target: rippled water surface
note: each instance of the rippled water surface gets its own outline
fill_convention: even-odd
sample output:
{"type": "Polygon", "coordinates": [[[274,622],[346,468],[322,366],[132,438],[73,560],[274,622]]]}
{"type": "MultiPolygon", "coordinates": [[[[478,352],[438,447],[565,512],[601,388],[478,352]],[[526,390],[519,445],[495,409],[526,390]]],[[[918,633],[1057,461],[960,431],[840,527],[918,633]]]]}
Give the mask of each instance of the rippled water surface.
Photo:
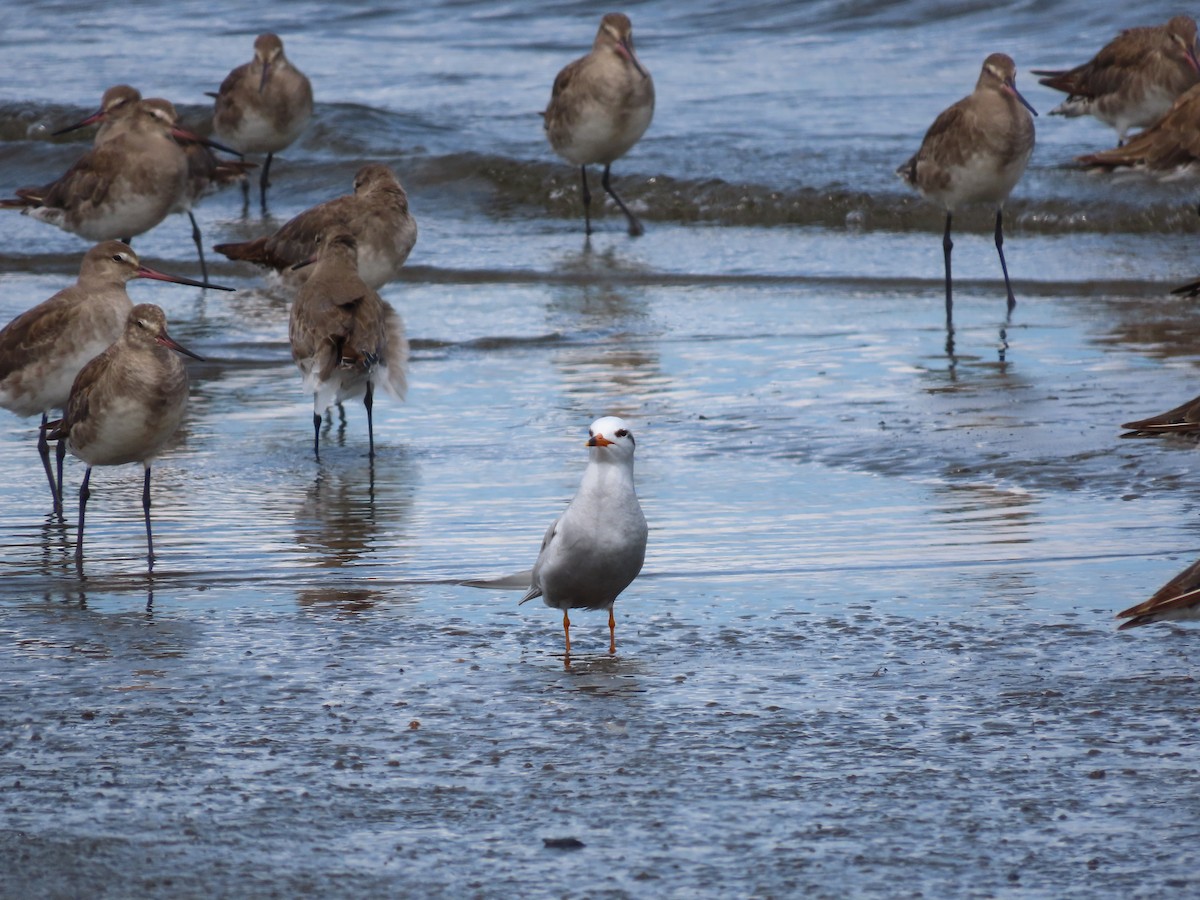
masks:
{"type": "MultiPolygon", "coordinates": [[[[557,69],[589,46],[600,12],[575,5],[462,3],[387,13],[359,3],[277,5],[250,17],[239,4],[134,4],[126,20],[78,2],[11,10],[0,43],[9,65],[0,88],[0,190],[49,181],[85,149],[87,134],[49,140],[121,80],[172,99],[202,129],[207,91],[250,55],[254,33],[273,28],[314,83],[318,110],[304,138],[274,163],[269,222],[232,189],[197,208],[207,244],[257,235],[349,187],[362,160],[386,160],[404,180],[421,232],[405,277],[382,292],[404,317],[413,348],[408,401],[376,403],[373,464],[360,404],[329,421],[319,465],[311,456],[311,408],[287,349],[288,294],[250,267],[210,258],[211,275],[235,294],[135,281],[133,300],[163,305],[175,337],[198,353],[185,428],[154,468],[155,576],[146,575],[137,466],[94,472],[83,580],[75,573],[73,512],[82,466],[68,462],[68,522],[52,519],[30,420],[0,415],[0,896],[1187,896],[1200,887],[1190,840],[1199,817],[1195,629],[1161,625],[1115,634],[1113,613],[1143,599],[1200,555],[1200,468],[1194,443],[1119,440],[1119,425],[1195,396],[1199,308],[1167,291],[1198,274],[1196,185],[1101,180],[1070,169],[1072,156],[1113,144],[1104,125],[1043,115],[1057,102],[1026,70],[1080,62],[1123,26],[1164,21],[1175,9],[1152,3],[1133,18],[1094,6],[803,3],[626,6],[659,97],[652,129],[613,173],[648,229],[632,241],[611,209],[585,244],[575,175],[544,146],[538,117],[557,69]],[[580,479],[587,423],[605,412],[628,417],[638,437],[637,484],[651,529],[645,570],[617,603],[617,655],[609,658],[603,614],[577,613],[568,667],[556,612],[457,582],[525,568],[580,479]],[[1008,322],[986,209],[957,217],[953,346],[942,305],[940,216],[893,177],[938,111],[971,89],[984,55],[998,49],[1016,57],[1023,92],[1039,111],[1037,151],[1009,206],[1006,251],[1020,302],[1008,322]]],[[[73,281],[85,243],[13,212],[1,214],[0,322],[73,281]]],[[[176,215],[134,243],[151,266],[196,275],[190,228],[176,215]]]]}

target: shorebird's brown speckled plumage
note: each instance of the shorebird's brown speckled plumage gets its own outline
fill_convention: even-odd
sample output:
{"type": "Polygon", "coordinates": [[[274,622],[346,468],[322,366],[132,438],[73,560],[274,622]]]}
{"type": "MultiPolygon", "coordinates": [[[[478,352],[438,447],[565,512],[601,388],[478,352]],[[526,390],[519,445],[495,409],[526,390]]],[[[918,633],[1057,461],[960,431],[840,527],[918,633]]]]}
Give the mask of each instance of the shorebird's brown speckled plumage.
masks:
{"type": "Polygon", "coordinates": [[[1148,599],[1116,614],[1117,618],[1126,619],[1117,630],[1124,630],[1160,621],[1183,621],[1200,619],[1200,561],[1197,561],[1166,583],[1148,599]]]}

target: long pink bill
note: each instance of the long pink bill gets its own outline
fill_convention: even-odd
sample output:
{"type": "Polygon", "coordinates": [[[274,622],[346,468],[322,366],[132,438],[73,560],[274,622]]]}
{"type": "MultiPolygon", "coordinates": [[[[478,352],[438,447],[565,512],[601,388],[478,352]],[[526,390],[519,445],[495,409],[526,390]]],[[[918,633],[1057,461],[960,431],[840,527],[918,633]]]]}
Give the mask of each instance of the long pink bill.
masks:
{"type": "Polygon", "coordinates": [[[93,124],[101,120],[105,117],[105,110],[102,109],[97,111],[76,123],[51,133],[51,136],[56,137],[78,130],[93,124]]]}
{"type": "Polygon", "coordinates": [[[617,45],[619,51],[635,68],[643,78],[647,77],[647,73],[640,64],[632,50],[625,41],[619,41],[617,45]]]}
{"type": "Polygon", "coordinates": [[[204,358],[186,348],[181,345],[167,334],[163,333],[155,338],[156,342],[162,345],[199,361],[205,361],[204,358]]]}
{"type": "Polygon", "coordinates": [[[136,277],[163,281],[208,289],[213,289],[225,291],[235,291],[233,288],[195,280],[185,277],[163,273],[145,266],[138,266],[136,277]]]}
{"type": "Polygon", "coordinates": [[[1011,93],[1022,105],[1024,105],[1033,116],[1037,117],[1039,115],[1032,106],[1023,96],[1012,83],[1004,83],[1004,89],[1011,93]]]}
{"type": "Polygon", "coordinates": [[[178,126],[171,127],[171,134],[179,141],[196,143],[224,152],[237,156],[239,159],[244,158],[244,154],[218,142],[201,136],[189,130],[178,126]]]}

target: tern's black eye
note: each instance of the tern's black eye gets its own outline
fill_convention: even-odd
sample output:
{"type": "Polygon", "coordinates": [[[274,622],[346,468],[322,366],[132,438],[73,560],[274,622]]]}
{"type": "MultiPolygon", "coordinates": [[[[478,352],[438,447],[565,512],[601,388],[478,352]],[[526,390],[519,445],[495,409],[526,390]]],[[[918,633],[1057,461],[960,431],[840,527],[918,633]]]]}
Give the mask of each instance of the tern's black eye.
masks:
{"type": "Polygon", "coordinates": [[[624,429],[620,429],[615,432],[617,437],[625,437],[629,435],[628,430],[624,429]]]}

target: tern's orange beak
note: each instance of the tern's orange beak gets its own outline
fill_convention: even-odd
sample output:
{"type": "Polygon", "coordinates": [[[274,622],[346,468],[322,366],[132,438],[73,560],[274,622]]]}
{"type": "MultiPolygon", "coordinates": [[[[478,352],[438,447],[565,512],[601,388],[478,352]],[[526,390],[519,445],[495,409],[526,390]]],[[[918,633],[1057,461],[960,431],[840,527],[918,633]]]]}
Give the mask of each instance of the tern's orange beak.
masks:
{"type": "Polygon", "coordinates": [[[602,435],[595,435],[590,437],[587,443],[587,446],[592,447],[601,447],[610,445],[614,443],[606,438],[602,435]]]}

